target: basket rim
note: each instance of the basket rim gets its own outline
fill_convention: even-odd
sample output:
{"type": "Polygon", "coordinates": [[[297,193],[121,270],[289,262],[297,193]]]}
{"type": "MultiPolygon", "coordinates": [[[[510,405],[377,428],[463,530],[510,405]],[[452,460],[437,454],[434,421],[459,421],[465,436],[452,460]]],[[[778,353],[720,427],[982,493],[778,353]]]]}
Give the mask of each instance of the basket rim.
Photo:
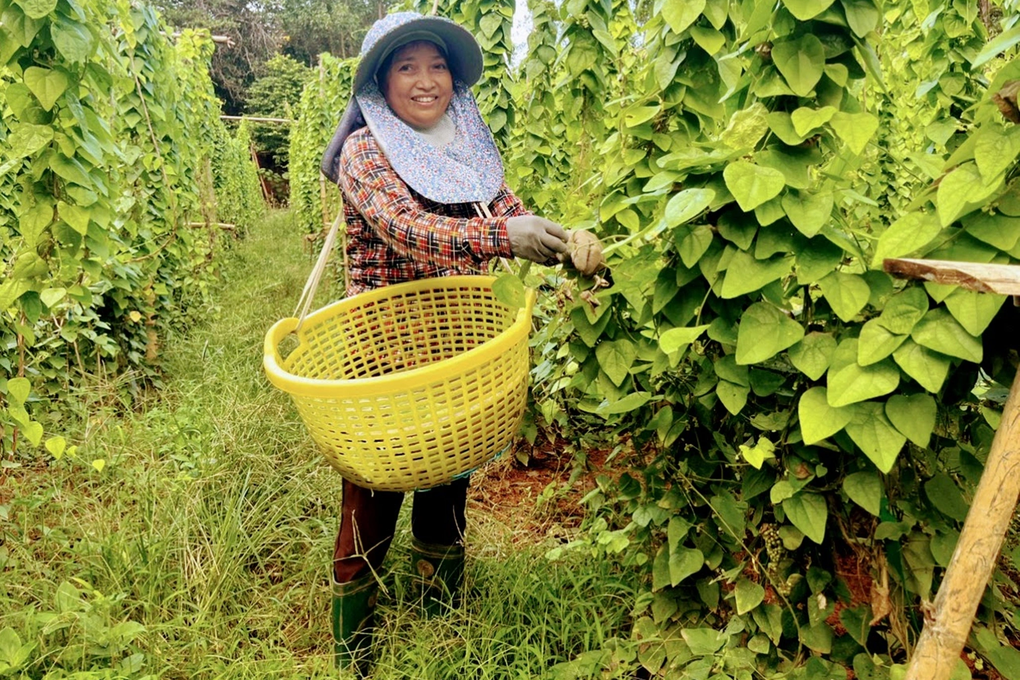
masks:
{"type": "MultiPolygon", "coordinates": [[[[263,366],[269,380],[274,386],[294,396],[320,398],[373,397],[408,391],[446,380],[453,374],[460,374],[508,351],[511,347],[530,334],[530,323],[536,295],[534,289],[528,289],[525,306],[519,309],[513,323],[498,335],[456,356],[402,372],[378,377],[335,380],[306,378],[292,374],[283,368],[283,360],[279,352],[279,343],[297,327],[299,319],[292,317],[281,319],[270,328],[265,336],[263,366]]],[[[461,275],[423,279],[378,288],[345,298],[317,310],[305,318],[306,324],[334,315],[345,309],[407,292],[411,292],[468,286],[491,288],[497,276],[461,275]]]]}

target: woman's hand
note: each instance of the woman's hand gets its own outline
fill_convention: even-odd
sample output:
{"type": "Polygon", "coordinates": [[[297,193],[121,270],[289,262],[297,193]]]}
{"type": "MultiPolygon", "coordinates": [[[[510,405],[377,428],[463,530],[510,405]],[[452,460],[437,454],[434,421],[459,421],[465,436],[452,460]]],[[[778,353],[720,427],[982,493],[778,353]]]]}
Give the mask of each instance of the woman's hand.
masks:
{"type": "Polygon", "coordinates": [[[559,260],[559,255],[567,253],[567,244],[568,234],[561,226],[549,220],[531,215],[508,217],[506,225],[513,255],[541,264],[556,264],[559,260]]]}

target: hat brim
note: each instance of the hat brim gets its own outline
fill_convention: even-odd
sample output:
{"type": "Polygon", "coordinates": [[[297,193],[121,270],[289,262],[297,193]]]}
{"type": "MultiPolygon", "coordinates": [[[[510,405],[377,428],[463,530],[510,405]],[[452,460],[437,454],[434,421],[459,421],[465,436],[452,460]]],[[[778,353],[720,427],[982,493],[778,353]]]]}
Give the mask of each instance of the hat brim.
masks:
{"type": "Polygon", "coordinates": [[[356,95],[365,84],[373,80],[384,56],[388,53],[390,47],[410,32],[428,31],[435,34],[446,43],[448,64],[456,77],[468,86],[474,85],[481,78],[483,67],[483,59],[480,46],[472,34],[461,26],[445,18],[433,16],[425,16],[399,25],[376,41],[374,45],[362,56],[356,71],[353,90],[356,95]]]}

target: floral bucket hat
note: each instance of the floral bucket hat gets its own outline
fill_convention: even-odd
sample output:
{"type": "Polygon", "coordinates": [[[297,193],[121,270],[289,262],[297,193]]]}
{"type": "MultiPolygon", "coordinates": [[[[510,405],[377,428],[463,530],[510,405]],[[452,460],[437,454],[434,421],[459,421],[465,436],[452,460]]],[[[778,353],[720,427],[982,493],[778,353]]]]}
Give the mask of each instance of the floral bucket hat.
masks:
{"type": "Polygon", "coordinates": [[[375,23],[367,33],[361,49],[361,59],[355,75],[353,95],[322,160],[321,171],[335,184],[339,179],[339,161],[344,142],[353,132],[367,125],[397,174],[415,191],[429,200],[441,203],[490,203],[503,184],[503,166],[490,131],[483,120],[469,88],[481,78],[483,57],[478,43],[468,31],[448,19],[409,12],[390,14],[375,23]],[[454,79],[454,90],[447,113],[457,129],[454,142],[439,150],[403,121],[390,109],[375,80],[378,69],[388,55],[401,46],[415,40],[431,40],[444,51],[454,79]]]}

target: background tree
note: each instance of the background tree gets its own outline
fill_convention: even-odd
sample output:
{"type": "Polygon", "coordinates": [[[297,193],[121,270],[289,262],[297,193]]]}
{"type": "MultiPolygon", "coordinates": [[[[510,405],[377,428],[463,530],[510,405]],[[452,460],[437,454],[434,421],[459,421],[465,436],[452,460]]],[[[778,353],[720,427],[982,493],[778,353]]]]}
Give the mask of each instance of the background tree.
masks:
{"type": "MultiPolygon", "coordinates": [[[[264,63],[263,73],[247,91],[245,109],[250,115],[287,119],[292,119],[311,71],[308,67],[286,54],[277,54],[264,63]]],[[[288,166],[288,150],[290,139],[290,126],[282,123],[254,123],[252,127],[253,140],[260,157],[260,165],[266,172],[275,189],[285,193],[285,177],[288,166]]]]}
{"type": "Polygon", "coordinates": [[[315,65],[319,54],[326,51],[342,59],[357,55],[364,35],[371,23],[386,14],[393,3],[385,0],[282,0],[283,10],[280,15],[285,38],[283,52],[308,65],[315,65]]]}
{"type": "Polygon", "coordinates": [[[278,52],[283,40],[280,16],[283,6],[279,3],[242,0],[157,0],[154,4],[162,13],[167,23],[176,30],[187,28],[205,28],[215,35],[225,35],[233,41],[232,47],[218,46],[212,58],[211,75],[217,94],[223,102],[226,113],[235,114],[242,112],[246,90],[254,81],[264,63],[278,52]]]}

